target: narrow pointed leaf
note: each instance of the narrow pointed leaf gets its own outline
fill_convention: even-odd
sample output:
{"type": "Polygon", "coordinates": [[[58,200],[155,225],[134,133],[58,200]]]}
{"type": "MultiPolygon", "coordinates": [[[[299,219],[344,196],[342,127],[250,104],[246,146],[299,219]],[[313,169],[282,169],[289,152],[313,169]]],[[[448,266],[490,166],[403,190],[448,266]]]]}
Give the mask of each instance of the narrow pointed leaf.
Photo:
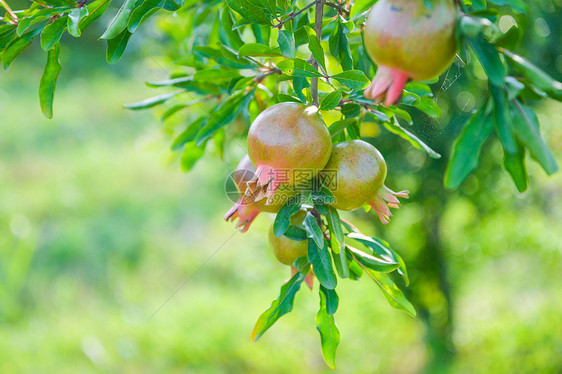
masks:
{"type": "Polygon", "coordinates": [[[306,276],[306,274],[304,274],[299,271],[286,283],[281,288],[278,298],[273,301],[271,305],[259,318],[254,328],[251,336],[254,341],[260,338],[278,319],[292,310],[293,306],[294,298],[306,276]]]}
{"type": "Polygon", "coordinates": [[[108,40],[107,41],[106,61],[111,64],[118,62],[122,57],[132,33],[125,29],[119,35],[112,39],[108,40]]]}
{"type": "Polygon", "coordinates": [[[514,131],[521,143],[527,147],[532,157],[536,159],[541,165],[548,175],[552,175],[559,169],[555,158],[547,145],[544,141],[541,136],[537,117],[532,109],[514,100],[514,104],[511,109],[511,115],[514,131]]]}
{"type": "Polygon", "coordinates": [[[297,77],[323,77],[312,65],[305,61],[301,59],[295,58],[297,59],[290,59],[284,60],[278,63],[277,66],[282,72],[290,76],[297,77]]]}
{"type": "Polygon", "coordinates": [[[71,10],[68,16],[67,27],[69,34],[75,37],[80,37],[81,31],[79,26],[82,19],[88,15],[88,11],[87,7],[78,7],[80,8],[75,8],[71,10]]]}
{"type": "Polygon", "coordinates": [[[494,125],[493,121],[486,113],[485,106],[478,112],[466,123],[462,132],[454,142],[452,154],[449,161],[445,175],[445,186],[450,189],[454,189],[458,188],[470,173],[475,170],[478,164],[479,155],[483,145],[490,136],[493,130],[494,125]]]}
{"type": "Polygon", "coordinates": [[[61,68],[59,61],[60,45],[57,43],[47,54],[47,62],[42,76],[40,81],[39,90],[39,96],[41,108],[44,115],[48,118],[52,118],[53,114],[53,103],[57,79],[61,68]]]}
{"type": "Polygon", "coordinates": [[[321,249],[314,240],[310,239],[308,241],[308,260],[310,264],[312,264],[314,272],[319,281],[325,288],[333,290],[337,285],[337,280],[332,265],[331,257],[327,248],[321,249]]]}
{"type": "Polygon", "coordinates": [[[290,218],[296,213],[300,210],[301,206],[300,202],[296,199],[290,199],[280,210],[277,214],[273,225],[273,229],[275,237],[281,237],[286,233],[290,226],[290,218]]]}
{"type": "Polygon", "coordinates": [[[140,110],[150,108],[163,103],[175,96],[178,95],[185,91],[180,90],[171,92],[147,99],[136,103],[128,104],[123,105],[124,108],[132,110],[140,110]]]}
{"type": "Polygon", "coordinates": [[[42,30],[40,38],[41,38],[40,43],[43,50],[47,51],[53,48],[59,41],[67,27],[67,15],[62,17],[56,19],[56,20],[49,24],[42,30]]]}
{"type": "Polygon", "coordinates": [[[378,286],[379,286],[390,305],[395,308],[404,311],[412,317],[416,317],[416,312],[413,306],[403,293],[392,280],[389,275],[385,273],[381,273],[371,270],[360,262],[357,262],[361,267],[378,286]]]}
{"type": "Polygon", "coordinates": [[[112,39],[118,36],[127,27],[128,19],[135,6],[136,0],[126,0],[116,14],[105,31],[99,39],[112,39]]]}
{"type": "Polygon", "coordinates": [[[279,48],[284,57],[289,58],[294,58],[296,52],[295,41],[292,33],[286,30],[279,30],[278,35],[278,40],[279,48]]]}
{"type": "Polygon", "coordinates": [[[320,110],[323,110],[327,111],[335,109],[340,103],[341,99],[342,99],[342,95],[341,91],[337,90],[330,93],[323,98],[320,104],[320,110]]]}
{"type": "Polygon", "coordinates": [[[316,322],[317,330],[319,331],[321,340],[321,348],[324,359],[326,363],[331,369],[335,369],[336,367],[335,361],[337,348],[341,339],[339,331],[335,322],[335,318],[333,314],[328,313],[327,306],[326,295],[322,292],[320,292],[320,308],[316,318],[316,322]]]}
{"type": "Polygon", "coordinates": [[[368,78],[366,77],[364,72],[360,70],[348,70],[332,76],[332,78],[349,88],[356,90],[361,90],[367,87],[370,82],[368,78]]]}
{"type": "Polygon", "coordinates": [[[304,226],[309,235],[309,237],[315,241],[317,246],[324,249],[324,239],[322,231],[318,224],[316,217],[309,212],[306,216],[303,223],[304,226]]]}

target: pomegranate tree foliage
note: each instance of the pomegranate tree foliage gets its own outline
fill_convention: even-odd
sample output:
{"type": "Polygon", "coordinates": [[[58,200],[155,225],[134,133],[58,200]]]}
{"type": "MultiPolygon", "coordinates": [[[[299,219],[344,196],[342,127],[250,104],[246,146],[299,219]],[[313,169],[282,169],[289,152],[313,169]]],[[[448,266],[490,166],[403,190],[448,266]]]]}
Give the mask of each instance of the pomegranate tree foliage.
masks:
{"type": "MultiPolygon", "coordinates": [[[[185,109],[197,109],[203,100],[213,107],[212,111],[189,121],[172,142],[172,148],[181,154],[182,169],[189,171],[202,155],[210,141],[221,153],[229,138],[245,136],[251,118],[272,104],[289,101],[317,105],[326,117],[335,118],[328,126],[334,142],[360,138],[361,122],[375,123],[437,159],[440,155],[415,135],[417,130],[411,114],[422,112],[435,119],[442,114],[433,97],[432,88],[439,81],[407,83],[399,105],[384,107],[364,98],[362,93],[376,69],[362,46],[361,26],[374,0],[341,1],[251,0],[202,1],[190,0],[125,0],[100,38],[107,40],[107,61],[114,64],[121,58],[132,35],[143,22],[160,9],[171,12],[181,20],[181,41],[169,42],[174,62],[173,72],[167,80],[147,83],[166,92],[126,107],[133,110],[164,106],[162,120],[181,115],[185,109]]],[[[515,20],[526,20],[527,5],[521,0],[463,0],[457,2],[459,14],[457,23],[458,57],[455,64],[471,76],[482,69],[487,77],[486,87],[482,88],[483,104],[473,113],[455,142],[443,183],[449,188],[456,189],[478,165],[480,149],[491,136],[498,136],[504,151],[503,165],[520,191],[527,189],[525,158],[527,152],[551,175],[558,167],[552,154],[541,137],[537,117],[529,104],[547,97],[562,101],[562,84],[514,52],[522,36],[522,29],[515,23],[506,33],[499,30],[498,21],[503,14],[513,15],[515,20]]],[[[333,198],[326,188],[321,188],[296,201],[290,201],[276,216],[274,231],[277,236],[285,235],[295,240],[306,240],[309,244],[308,256],[294,262],[295,274],[283,285],[279,296],[259,319],[252,334],[256,340],[283,315],[291,311],[294,297],[312,267],[320,285],[320,308],[316,323],[321,336],[323,354],[329,366],[335,367],[335,353],[340,337],[334,318],[339,299],[335,289],[339,278],[359,279],[364,273],[378,285],[392,306],[415,316],[415,309],[400,290],[409,283],[406,267],[400,256],[384,241],[363,235],[351,224],[340,219],[337,211],[325,204],[333,198]],[[290,225],[290,218],[305,203],[314,207],[301,228],[290,225]],[[347,243],[362,245],[361,251],[347,243]]],[[[13,10],[7,0],[0,0],[0,6],[6,10],[0,24],[0,52],[5,70],[37,38],[46,55],[46,66],[39,84],[40,105],[46,117],[51,118],[57,77],[61,68],[59,61],[61,36],[66,32],[75,38],[106,12],[111,0],[84,2],[72,0],[33,0],[28,9],[13,10]]],[[[420,0],[431,10],[433,0],[420,0]]]]}

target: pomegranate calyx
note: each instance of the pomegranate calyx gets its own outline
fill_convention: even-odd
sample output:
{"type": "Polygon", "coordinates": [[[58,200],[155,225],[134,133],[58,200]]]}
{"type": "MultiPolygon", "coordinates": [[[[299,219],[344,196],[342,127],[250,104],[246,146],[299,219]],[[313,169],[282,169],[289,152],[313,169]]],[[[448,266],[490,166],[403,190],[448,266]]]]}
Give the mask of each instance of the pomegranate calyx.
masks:
{"type": "Polygon", "coordinates": [[[250,227],[253,222],[260,212],[256,207],[251,204],[245,204],[242,196],[225,215],[224,217],[226,221],[234,222],[238,217],[238,221],[235,227],[243,233],[247,231],[250,227]]]}
{"type": "Polygon", "coordinates": [[[376,198],[372,201],[368,203],[377,213],[380,219],[383,224],[388,224],[392,215],[390,208],[394,208],[398,209],[400,206],[400,201],[398,198],[409,198],[409,191],[403,190],[405,191],[395,192],[383,185],[377,194],[376,198]]]}
{"type": "Polygon", "coordinates": [[[408,74],[398,69],[381,65],[378,69],[372,82],[364,91],[364,96],[369,99],[374,100],[377,105],[384,101],[384,106],[390,106],[395,104],[401,97],[404,88],[409,79],[408,74]]]}

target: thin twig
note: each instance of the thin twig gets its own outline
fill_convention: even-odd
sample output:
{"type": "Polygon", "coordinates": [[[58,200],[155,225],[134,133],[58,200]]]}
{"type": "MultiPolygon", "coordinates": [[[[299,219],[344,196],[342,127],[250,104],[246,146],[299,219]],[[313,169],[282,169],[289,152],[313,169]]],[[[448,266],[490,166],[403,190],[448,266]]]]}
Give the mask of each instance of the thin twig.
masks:
{"type": "Polygon", "coordinates": [[[340,14],[345,14],[343,15],[349,16],[350,12],[341,5],[342,4],[336,3],[326,2],[325,5],[333,8],[337,10],[340,14]]]}
{"type": "MultiPolygon", "coordinates": [[[[316,34],[319,41],[321,41],[322,26],[323,16],[324,12],[323,11],[326,0],[321,0],[316,3],[315,16],[314,30],[316,34]]],[[[314,106],[319,106],[318,77],[311,78],[311,94],[314,106]]],[[[312,65],[317,71],[319,66],[318,62],[314,60],[312,65]]]]}
{"type": "Polygon", "coordinates": [[[314,1],[296,12],[294,12],[290,13],[286,19],[281,21],[277,24],[272,27],[274,27],[280,29],[282,28],[285,23],[297,17],[297,16],[313,6],[317,4],[323,0],[314,0],[314,1]]]}
{"type": "Polygon", "coordinates": [[[6,11],[16,23],[17,21],[18,23],[19,19],[15,14],[10,7],[5,1],[6,0],[0,0],[0,5],[2,5],[5,9],[6,11]]]}
{"type": "Polygon", "coordinates": [[[261,83],[267,76],[275,74],[282,74],[282,72],[281,70],[277,68],[273,68],[268,71],[258,75],[253,80],[259,83],[261,83]]]}

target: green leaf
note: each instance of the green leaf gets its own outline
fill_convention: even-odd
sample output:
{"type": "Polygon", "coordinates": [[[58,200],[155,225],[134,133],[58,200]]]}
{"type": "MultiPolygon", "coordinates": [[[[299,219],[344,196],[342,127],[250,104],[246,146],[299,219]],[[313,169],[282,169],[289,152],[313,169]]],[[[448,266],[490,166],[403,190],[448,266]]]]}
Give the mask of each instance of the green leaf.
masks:
{"type": "Polygon", "coordinates": [[[83,32],[89,25],[100,17],[104,14],[111,1],[112,0],[97,0],[85,6],[88,11],[88,15],[81,19],[79,25],[79,29],[83,32]]]}
{"type": "Polygon", "coordinates": [[[0,50],[4,49],[12,40],[13,37],[16,32],[16,26],[15,26],[7,24],[5,25],[0,25],[0,50]]]}
{"type": "Polygon", "coordinates": [[[194,141],[186,143],[181,158],[181,167],[184,172],[190,171],[194,166],[197,161],[202,157],[205,151],[206,142],[198,146],[194,141]]]}
{"type": "Polygon", "coordinates": [[[62,15],[74,8],[66,6],[68,7],[48,8],[39,10],[35,12],[31,12],[19,21],[17,26],[16,33],[19,36],[23,34],[26,31],[32,26],[38,23],[43,22],[47,23],[50,18],[56,15],[58,16],[62,15]]]}
{"type": "Polygon", "coordinates": [[[183,0],[143,0],[131,13],[127,25],[128,30],[130,33],[134,33],[140,24],[144,22],[147,19],[153,14],[160,9],[164,9],[170,11],[175,11],[179,9],[183,4],[183,0]]]}
{"type": "Polygon", "coordinates": [[[516,140],[511,128],[511,123],[509,115],[507,99],[503,89],[494,86],[490,86],[491,93],[495,104],[494,116],[497,133],[504,148],[508,153],[513,154],[517,153],[517,147],[516,140]]]}
{"type": "Polygon", "coordinates": [[[384,122],[383,124],[388,131],[399,136],[412,144],[415,148],[426,151],[430,157],[438,159],[442,156],[433,150],[420,139],[416,136],[405,129],[399,125],[397,121],[393,121],[392,123],[388,122],[384,122]]]}
{"type": "Polygon", "coordinates": [[[71,0],[43,0],[44,3],[49,6],[56,7],[62,7],[67,6],[76,7],[77,3],[75,1],[71,0]]]}
{"type": "Polygon", "coordinates": [[[331,110],[335,109],[339,104],[342,98],[342,94],[341,91],[337,90],[330,93],[323,98],[320,104],[320,110],[328,111],[331,110]]]}
{"type": "Polygon", "coordinates": [[[326,312],[330,315],[334,315],[338,308],[339,304],[339,297],[336,292],[335,290],[326,289],[326,288],[321,285],[320,286],[320,292],[322,297],[323,295],[324,299],[326,312]]]}
{"type": "Polygon", "coordinates": [[[271,25],[271,22],[269,18],[261,8],[256,6],[252,1],[248,0],[226,0],[226,4],[233,10],[241,15],[242,17],[251,22],[264,25],[271,25]]]}
{"type": "Polygon", "coordinates": [[[475,170],[478,164],[479,155],[482,147],[493,131],[494,123],[487,113],[485,104],[465,125],[463,130],[459,137],[455,140],[452,153],[446,170],[444,183],[447,188],[452,189],[458,188],[470,173],[475,170]]]}
{"type": "Polygon", "coordinates": [[[539,162],[548,175],[554,174],[558,170],[558,166],[554,156],[542,138],[540,132],[538,119],[532,109],[523,105],[516,100],[514,100],[510,110],[513,128],[517,137],[521,143],[527,147],[532,157],[539,162]]]}
{"type": "Polygon", "coordinates": [[[200,129],[206,122],[206,117],[202,117],[198,119],[189,123],[188,125],[174,140],[171,147],[174,150],[180,149],[187,143],[195,140],[197,134],[200,129]]]}
{"type": "Polygon", "coordinates": [[[371,249],[373,253],[380,257],[389,261],[397,262],[401,265],[398,269],[398,273],[402,276],[407,286],[409,283],[409,279],[407,270],[405,262],[399,254],[390,247],[389,243],[373,237],[369,237],[362,234],[358,232],[352,232],[347,236],[361,243],[371,249]]]}
{"type": "Polygon", "coordinates": [[[359,104],[355,103],[347,103],[342,106],[341,113],[347,118],[353,118],[358,117],[361,113],[361,107],[359,104]]]}
{"type": "Polygon", "coordinates": [[[308,235],[306,231],[296,226],[289,226],[288,230],[283,235],[290,239],[296,241],[303,241],[308,240],[308,235]]]}
{"type": "Polygon", "coordinates": [[[336,351],[340,341],[340,334],[335,322],[335,318],[333,314],[328,313],[326,303],[327,305],[326,296],[323,292],[320,292],[320,308],[316,318],[316,322],[317,330],[319,331],[321,340],[321,348],[324,359],[328,367],[332,369],[336,369],[335,361],[336,351]]]}
{"type": "Polygon", "coordinates": [[[400,266],[399,262],[385,260],[375,257],[350,246],[347,246],[347,249],[352,253],[354,258],[363,265],[375,271],[384,273],[391,272],[399,268],[400,266]]]}
{"type": "Polygon", "coordinates": [[[348,118],[343,120],[337,121],[332,124],[328,128],[332,138],[336,137],[338,135],[349,126],[350,126],[356,123],[356,120],[353,118],[348,118]]]}
{"type": "Polygon", "coordinates": [[[502,53],[509,58],[514,68],[517,70],[533,85],[546,93],[551,97],[562,102],[562,83],[557,81],[538,67],[522,57],[504,49],[502,53]]]}
{"type": "Polygon", "coordinates": [[[309,43],[308,47],[314,58],[322,68],[324,72],[328,72],[327,71],[325,60],[325,53],[318,38],[318,37],[313,29],[309,27],[306,27],[307,33],[308,33],[309,43]]]}
{"type": "Polygon", "coordinates": [[[8,68],[16,57],[22,53],[31,43],[31,36],[30,38],[28,34],[25,34],[11,42],[8,46],[4,51],[2,55],[2,60],[4,69],[8,69],[8,68]]]}
{"type": "Polygon", "coordinates": [[[59,61],[60,45],[57,43],[47,54],[47,62],[40,81],[39,90],[39,98],[42,111],[45,116],[50,119],[53,115],[53,103],[57,79],[61,68],[59,61]]]}
{"type": "Polygon", "coordinates": [[[193,79],[197,81],[211,81],[222,80],[240,77],[239,71],[232,69],[227,69],[223,67],[221,68],[215,68],[199,70],[194,74],[193,79]]]}
{"type": "Polygon", "coordinates": [[[487,0],[488,2],[501,6],[506,6],[518,13],[524,14],[528,13],[528,7],[523,0],[487,0]]]}
{"type": "Polygon", "coordinates": [[[357,0],[355,1],[354,1],[350,11],[350,17],[351,19],[355,19],[363,12],[367,10],[374,4],[378,1],[376,0],[357,0]]]}
{"type": "Polygon", "coordinates": [[[67,16],[61,17],[56,19],[56,20],[49,24],[42,30],[40,38],[41,38],[40,43],[43,50],[47,51],[51,49],[58,43],[64,32],[67,27],[67,16]]]}
{"type": "Polygon", "coordinates": [[[306,276],[306,274],[304,274],[299,271],[286,283],[281,288],[279,296],[273,301],[271,305],[259,318],[252,332],[251,338],[255,341],[261,337],[278,319],[292,310],[293,306],[294,298],[306,276]]]}
{"type": "Polygon", "coordinates": [[[361,267],[380,288],[383,292],[383,294],[391,306],[397,309],[404,311],[412,317],[416,317],[416,312],[414,307],[404,295],[391,278],[389,274],[377,272],[370,269],[358,261],[358,263],[361,267]]]}
{"type": "Polygon", "coordinates": [[[330,50],[332,54],[340,63],[344,71],[351,70],[353,69],[353,62],[349,45],[348,39],[346,33],[347,28],[342,22],[338,21],[337,25],[332,32],[329,39],[329,44],[330,50]]]}
{"type": "Polygon", "coordinates": [[[273,49],[269,47],[259,43],[248,43],[240,47],[239,54],[240,57],[248,56],[267,57],[271,57],[282,56],[280,49],[278,48],[273,49]]]}
{"type": "Polygon", "coordinates": [[[287,231],[291,225],[290,218],[296,213],[300,210],[301,206],[299,199],[290,199],[280,210],[277,214],[273,226],[273,232],[276,237],[280,237],[284,235],[287,231]]]}
{"type": "Polygon", "coordinates": [[[289,58],[294,58],[296,53],[295,41],[292,33],[286,30],[279,30],[278,35],[278,39],[277,39],[279,46],[281,52],[284,57],[289,58]]]}
{"type": "Polygon", "coordinates": [[[347,278],[350,276],[349,271],[349,266],[345,250],[344,236],[339,215],[336,209],[330,206],[328,209],[327,219],[330,236],[331,248],[335,256],[334,260],[336,264],[336,268],[341,278],[347,278]]]}
{"type": "Polygon", "coordinates": [[[511,176],[519,192],[523,192],[527,189],[528,183],[528,178],[525,165],[525,151],[523,147],[517,141],[516,146],[516,153],[509,153],[504,148],[504,166],[505,168],[511,176]]]}
{"type": "Polygon", "coordinates": [[[308,239],[308,260],[310,264],[312,264],[314,272],[319,281],[325,288],[333,290],[337,285],[337,280],[332,265],[331,257],[327,248],[321,249],[313,239],[308,239]]]}
{"type": "Polygon", "coordinates": [[[88,11],[87,7],[78,7],[80,8],[75,8],[70,11],[68,18],[67,26],[69,34],[75,37],[80,37],[81,31],[79,26],[82,19],[88,15],[88,11]]]}
{"type": "Polygon", "coordinates": [[[146,99],[142,101],[130,104],[123,105],[124,108],[132,110],[141,110],[153,107],[159,105],[176,96],[184,92],[182,89],[177,91],[171,92],[154,97],[146,99]]]}
{"type": "Polygon", "coordinates": [[[127,26],[128,21],[129,17],[135,6],[136,0],[125,0],[125,1],[112,20],[100,39],[112,39],[116,37],[123,32],[127,26]]]}
{"type": "Polygon", "coordinates": [[[118,62],[121,58],[132,35],[132,33],[125,29],[116,37],[107,41],[107,45],[106,58],[107,62],[111,64],[118,62]]]}
{"type": "Polygon", "coordinates": [[[364,72],[360,70],[348,70],[335,75],[331,77],[340,83],[351,89],[357,90],[361,90],[367,87],[371,81],[366,77],[364,72]]]}
{"type": "Polygon", "coordinates": [[[284,73],[290,76],[297,77],[322,77],[323,75],[318,72],[312,65],[305,61],[301,59],[295,58],[297,59],[287,59],[282,61],[277,64],[277,68],[278,68],[284,73]]]}
{"type": "Polygon", "coordinates": [[[214,134],[219,129],[233,121],[240,112],[254,96],[255,90],[249,92],[241,91],[222,102],[218,108],[210,114],[205,126],[200,130],[197,136],[197,144],[200,144],[214,134]]]}
{"type": "Polygon", "coordinates": [[[240,32],[236,29],[233,29],[233,17],[228,7],[224,7],[221,14],[222,32],[223,30],[228,40],[228,44],[235,50],[239,50],[240,47],[244,45],[240,32]]]}
{"type": "Polygon", "coordinates": [[[469,44],[481,63],[491,83],[496,86],[500,86],[503,84],[506,74],[505,68],[500,58],[499,53],[496,48],[480,36],[473,39],[469,39],[469,44]]]}
{"type": "Polygon", "coordinates": [[[324,238],[323,233],[319,225],[315,216],[308,212],[304,220],[303,224],[310,238],[314,240],[317,246],[323,249],[324,247],[324,238]]]}

